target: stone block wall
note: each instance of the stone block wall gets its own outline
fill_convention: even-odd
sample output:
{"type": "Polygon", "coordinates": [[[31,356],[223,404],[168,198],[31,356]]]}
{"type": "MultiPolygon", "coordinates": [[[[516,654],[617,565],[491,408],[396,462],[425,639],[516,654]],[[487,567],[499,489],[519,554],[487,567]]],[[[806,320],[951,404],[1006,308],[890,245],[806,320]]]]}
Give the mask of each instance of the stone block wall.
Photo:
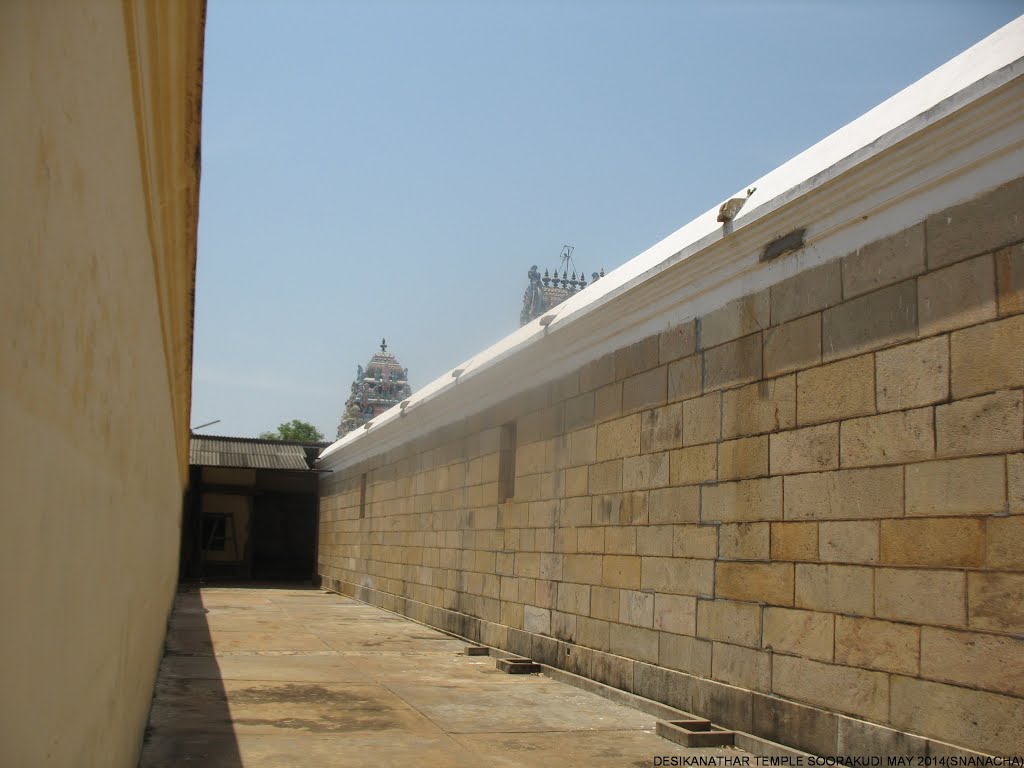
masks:
{"type": "Polygon", "coordinates": [[[908,226],[904,231],[607,355],[562,378],[324,480],[321,489],[320,569],[325,585],[437,626],[818,754],[959,754],[958,749],[1004,754],[1024,752],[1024,188],[1019,180],[908,226]],[[514,489],[498,482],[514,457],[514,489]]]}

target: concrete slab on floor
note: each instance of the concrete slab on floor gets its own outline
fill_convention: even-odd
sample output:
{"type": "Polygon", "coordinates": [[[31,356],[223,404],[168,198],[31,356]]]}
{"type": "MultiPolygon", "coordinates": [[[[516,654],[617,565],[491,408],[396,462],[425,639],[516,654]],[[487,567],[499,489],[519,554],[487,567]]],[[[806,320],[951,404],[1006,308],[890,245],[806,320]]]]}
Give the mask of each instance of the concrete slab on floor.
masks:
{"type": "Polygon", "coordinates": [[[557,768],[568,765],[611,766],[654,766],[656,757],[672,755],[744,755],[736,749],[685,749],[655,736],[655,718],[541,675],[506,675],[495,670],[493,658],[464,656],[464,642],[377,608],[320,590],[238,587],[181,592],[176,601],[139,768],[206,766],[225,768],[408,766],[467,768],[482,765],[557,768]]]}

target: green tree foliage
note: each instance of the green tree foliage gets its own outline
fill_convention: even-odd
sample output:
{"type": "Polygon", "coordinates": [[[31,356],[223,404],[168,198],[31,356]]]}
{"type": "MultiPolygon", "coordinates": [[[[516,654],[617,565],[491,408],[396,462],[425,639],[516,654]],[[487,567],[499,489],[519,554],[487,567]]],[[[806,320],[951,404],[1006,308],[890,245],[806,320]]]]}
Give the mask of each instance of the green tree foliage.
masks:
{"type": "Polygon", "coordinates": [[[312,424],[297,419],[279,425],[276,431],[269,431],[259,434],[260,439],[295,441],[306,442],[319,442],[324,440],[323,434],[312,424]]]}

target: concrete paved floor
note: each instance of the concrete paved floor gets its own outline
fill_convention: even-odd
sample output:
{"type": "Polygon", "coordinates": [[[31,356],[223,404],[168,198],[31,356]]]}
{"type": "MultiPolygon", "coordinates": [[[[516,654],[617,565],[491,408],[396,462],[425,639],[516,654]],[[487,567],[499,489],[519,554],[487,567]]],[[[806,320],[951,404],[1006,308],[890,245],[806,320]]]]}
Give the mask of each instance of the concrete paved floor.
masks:
{"type": "Polygon", "coordinates": [[[453,767],[486,766],[590,767],[653,766],[655,756],[678,755],[746,754],[736,750],[684,749],[654,735],[654,718],[541,675],[509,675],[496,671],[493,658],[464,656],[465,643],[385,611],[335,594],[309,589],[206,588],[177,595],[140,767],[213,766],[220,768],[391,766],[453,767]]]}

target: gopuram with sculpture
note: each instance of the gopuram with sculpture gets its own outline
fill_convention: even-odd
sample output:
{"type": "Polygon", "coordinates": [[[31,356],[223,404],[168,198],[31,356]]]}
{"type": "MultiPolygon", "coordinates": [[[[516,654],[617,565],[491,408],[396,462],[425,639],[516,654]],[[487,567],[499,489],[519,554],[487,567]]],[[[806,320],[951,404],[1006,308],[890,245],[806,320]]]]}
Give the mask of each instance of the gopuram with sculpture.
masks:
{"type": "MultiPolygon", "coordinates": [[[[586,287],[588,283],[582,270],[577,274],[576,267],[572,257],[574,250],[573,245],[564,245],[560,254],[560,263],[553,271],[553,275],[546,268],[542,277],[537,265],[533,265],[528,272],[529,285],[524,293],[519,326],[524,326],[586,287]]],[[[604,276],[603,267],[600,272],[592,272],[591,283],[604,276]]]]}
{"type": "Polygon", "coordinates": [[[408,369],[402,367],[393,353],[387,351],[386,339],[382,339],[379,351],[373,354],[365,369],[359,364],[337,431],[337,439],[342,437],[410,396],[412,391],[408,381],[408,369]]]}

